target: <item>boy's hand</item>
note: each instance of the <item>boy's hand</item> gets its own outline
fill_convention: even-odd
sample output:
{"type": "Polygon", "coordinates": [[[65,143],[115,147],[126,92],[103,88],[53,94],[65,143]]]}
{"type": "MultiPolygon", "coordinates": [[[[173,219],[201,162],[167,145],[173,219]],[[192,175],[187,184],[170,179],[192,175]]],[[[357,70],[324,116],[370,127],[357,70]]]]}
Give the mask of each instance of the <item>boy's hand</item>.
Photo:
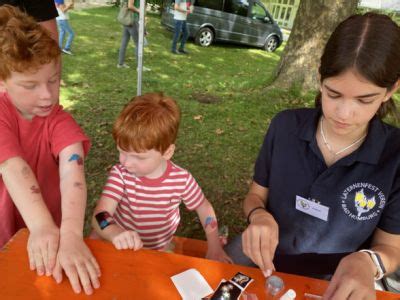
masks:
{"type": "Polygon", "coordinates": [[[226,263],[228,263],[232,264],[233,262],[232,260],[226,253],[220,245],[211,246],[209,245],[206,256],[207,259],[209,259],[226,263]]]}
{"type": "Polygon", "coordinates": [[[124,249],[129,249],[138,250],[143,247],[143,244],[137,232],[133,231],[130,231],[126,230],[116,235],[112,240],[112,242],[116,248],[117,249],[119,250],[124,249]]]}
{"type": "Polygon", "coordinates": [[[39,276],[46,274],[47,276],[51,275],[55,266],[59,240],[59,229],[53,224],[51,225],[43,226],[39,228],[30,230],[30,233],[27,246],[30,268],[32,270],[36,270],[39,276]]]}
{"type": "Polygon", "coordinates": [[[73,233],[62,234],[60,238],[60,244],[58,253],[56,266],[53,272],[53,276],[57,283],[62,282],[62,268],[65,272],[75,293],[81,293],[81,284],[87,296],[93,293],[93,287],[97,289],[100,285],[98,277],[101,275],[100,268],[96,260],[87,246],[84,242],[81,236],[77,235],[73,233]]]}

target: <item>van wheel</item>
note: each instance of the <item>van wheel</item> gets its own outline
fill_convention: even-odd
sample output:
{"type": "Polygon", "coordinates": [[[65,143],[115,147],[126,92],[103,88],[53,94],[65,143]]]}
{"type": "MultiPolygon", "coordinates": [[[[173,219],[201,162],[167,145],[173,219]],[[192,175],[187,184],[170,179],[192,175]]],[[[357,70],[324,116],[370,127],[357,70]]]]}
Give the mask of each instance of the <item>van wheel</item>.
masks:
{"type": "Polygon", "coordinates": [[[270,36],[266,41],[264,46],[264,50],[268,51],[269,52],[273,52],[277,49],[278,45],[278,38],[275,36],[270,36]]]}
{"type": "Polygon", "coordinates": [[[197,32],[195,39],[195,43],[203,47],[207,47],[211,45],[213,41],[214,37],[214,33],[213,32],[210,28],[206,27],[202,28],[197,32]]]}

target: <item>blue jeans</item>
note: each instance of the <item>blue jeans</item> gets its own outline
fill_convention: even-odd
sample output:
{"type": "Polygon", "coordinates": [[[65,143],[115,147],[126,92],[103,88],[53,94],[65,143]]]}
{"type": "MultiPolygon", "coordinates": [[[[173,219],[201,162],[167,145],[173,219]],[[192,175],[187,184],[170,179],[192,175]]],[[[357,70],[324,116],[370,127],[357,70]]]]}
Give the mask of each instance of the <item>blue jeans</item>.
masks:
{"type": "Polygon", "coordinates": [[[239,234],[230,241],[224,248],[225,252],[229,255],[235,264],[236,264],[253,267],[257,267],[257,265],[252,262],[252,260],[243,253],[242,244],[242,234],[239,234]]]}
{"type": "Polygon", "coordinates": [[[63,49],[70,50],[75,35],[68,21],[69,20],[57,20],[57,22],[59,33],[59,45],[60,49],[63,49]],[[68,34],[67,40],[64,49],[63,46],[64,38],[66,33],[68,34]]]}
{"type": "Polygon", "coordinates": [[[186,42],[188,38],[188,29],[187,25],[186,20],[175,20],[175,24],[173,40],[172,45],[172,51],[176,51],[177,49],[177,44],[181,33],[182,31],[182,35],[179,49],[184,51],[184,47],[186,42]]]}
{"type": "Polygon", "coordinates": [[[134,42],[135,46],[135,55],[137,60],[138,50],[138,23],[134,22],[132,26],[123,26],[122,38],[120,47],[119,52],[118,64],[122,65],[123,64],[125,60],[126,50],[128,43],[131,37],[134,42]]]}

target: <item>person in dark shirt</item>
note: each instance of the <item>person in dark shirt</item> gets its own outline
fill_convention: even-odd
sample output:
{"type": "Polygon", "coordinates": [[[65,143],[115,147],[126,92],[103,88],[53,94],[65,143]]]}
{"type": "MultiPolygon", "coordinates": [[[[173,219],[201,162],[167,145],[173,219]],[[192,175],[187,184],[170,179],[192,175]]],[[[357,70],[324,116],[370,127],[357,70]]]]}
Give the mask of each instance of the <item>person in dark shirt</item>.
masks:
{"type": "Polygon", "coordinates": [[[39,0],[41,1],[35,0],[0,0],[0,5],[9,4],[17,7],[31,16],[50,32],[53,38],[56,40],[58,39],[57,25],[55,19],[58,16],[56,8],[53,0],[39,0]]]}
{"type": "Polygon", "coordinates": [[[396,108],[392,96],[399,87],[400,75],[400,27],[387,16],[373,13],[354,15],[339,24],[327,42],[320,63],[320,88],[316,100],[316,108],[289,110],[280,113],[272,120],[256,162],[253,182],[244,201],[244,211],[248,221],[248,226],[241,236],[228,245],[226,251],[235,263],[259,266],[267,277],[274,270],[322,278],[332,278],[323,299],[375,299],[374,281],[396,270],[400,263],[400,129],[384,123],[382,119],[389,113],[396,114],[396,108]]]}

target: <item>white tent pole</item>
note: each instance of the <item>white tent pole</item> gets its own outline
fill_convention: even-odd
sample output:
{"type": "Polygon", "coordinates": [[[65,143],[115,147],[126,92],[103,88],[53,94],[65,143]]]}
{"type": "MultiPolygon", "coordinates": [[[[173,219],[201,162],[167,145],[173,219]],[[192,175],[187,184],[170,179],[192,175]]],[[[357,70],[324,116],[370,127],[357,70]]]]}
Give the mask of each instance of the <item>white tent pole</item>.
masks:
{"type": "Polygon", "coordinates": [[[143,64],[143,52],[144,36],[144,32],[145,10],[145,4],[146,6],[145,0],[140,0],[140,5],[139,22],[138,43],[138,58],[137,65],[137,94],[139,97],[142,93],[142,84],[143,64]]]}

